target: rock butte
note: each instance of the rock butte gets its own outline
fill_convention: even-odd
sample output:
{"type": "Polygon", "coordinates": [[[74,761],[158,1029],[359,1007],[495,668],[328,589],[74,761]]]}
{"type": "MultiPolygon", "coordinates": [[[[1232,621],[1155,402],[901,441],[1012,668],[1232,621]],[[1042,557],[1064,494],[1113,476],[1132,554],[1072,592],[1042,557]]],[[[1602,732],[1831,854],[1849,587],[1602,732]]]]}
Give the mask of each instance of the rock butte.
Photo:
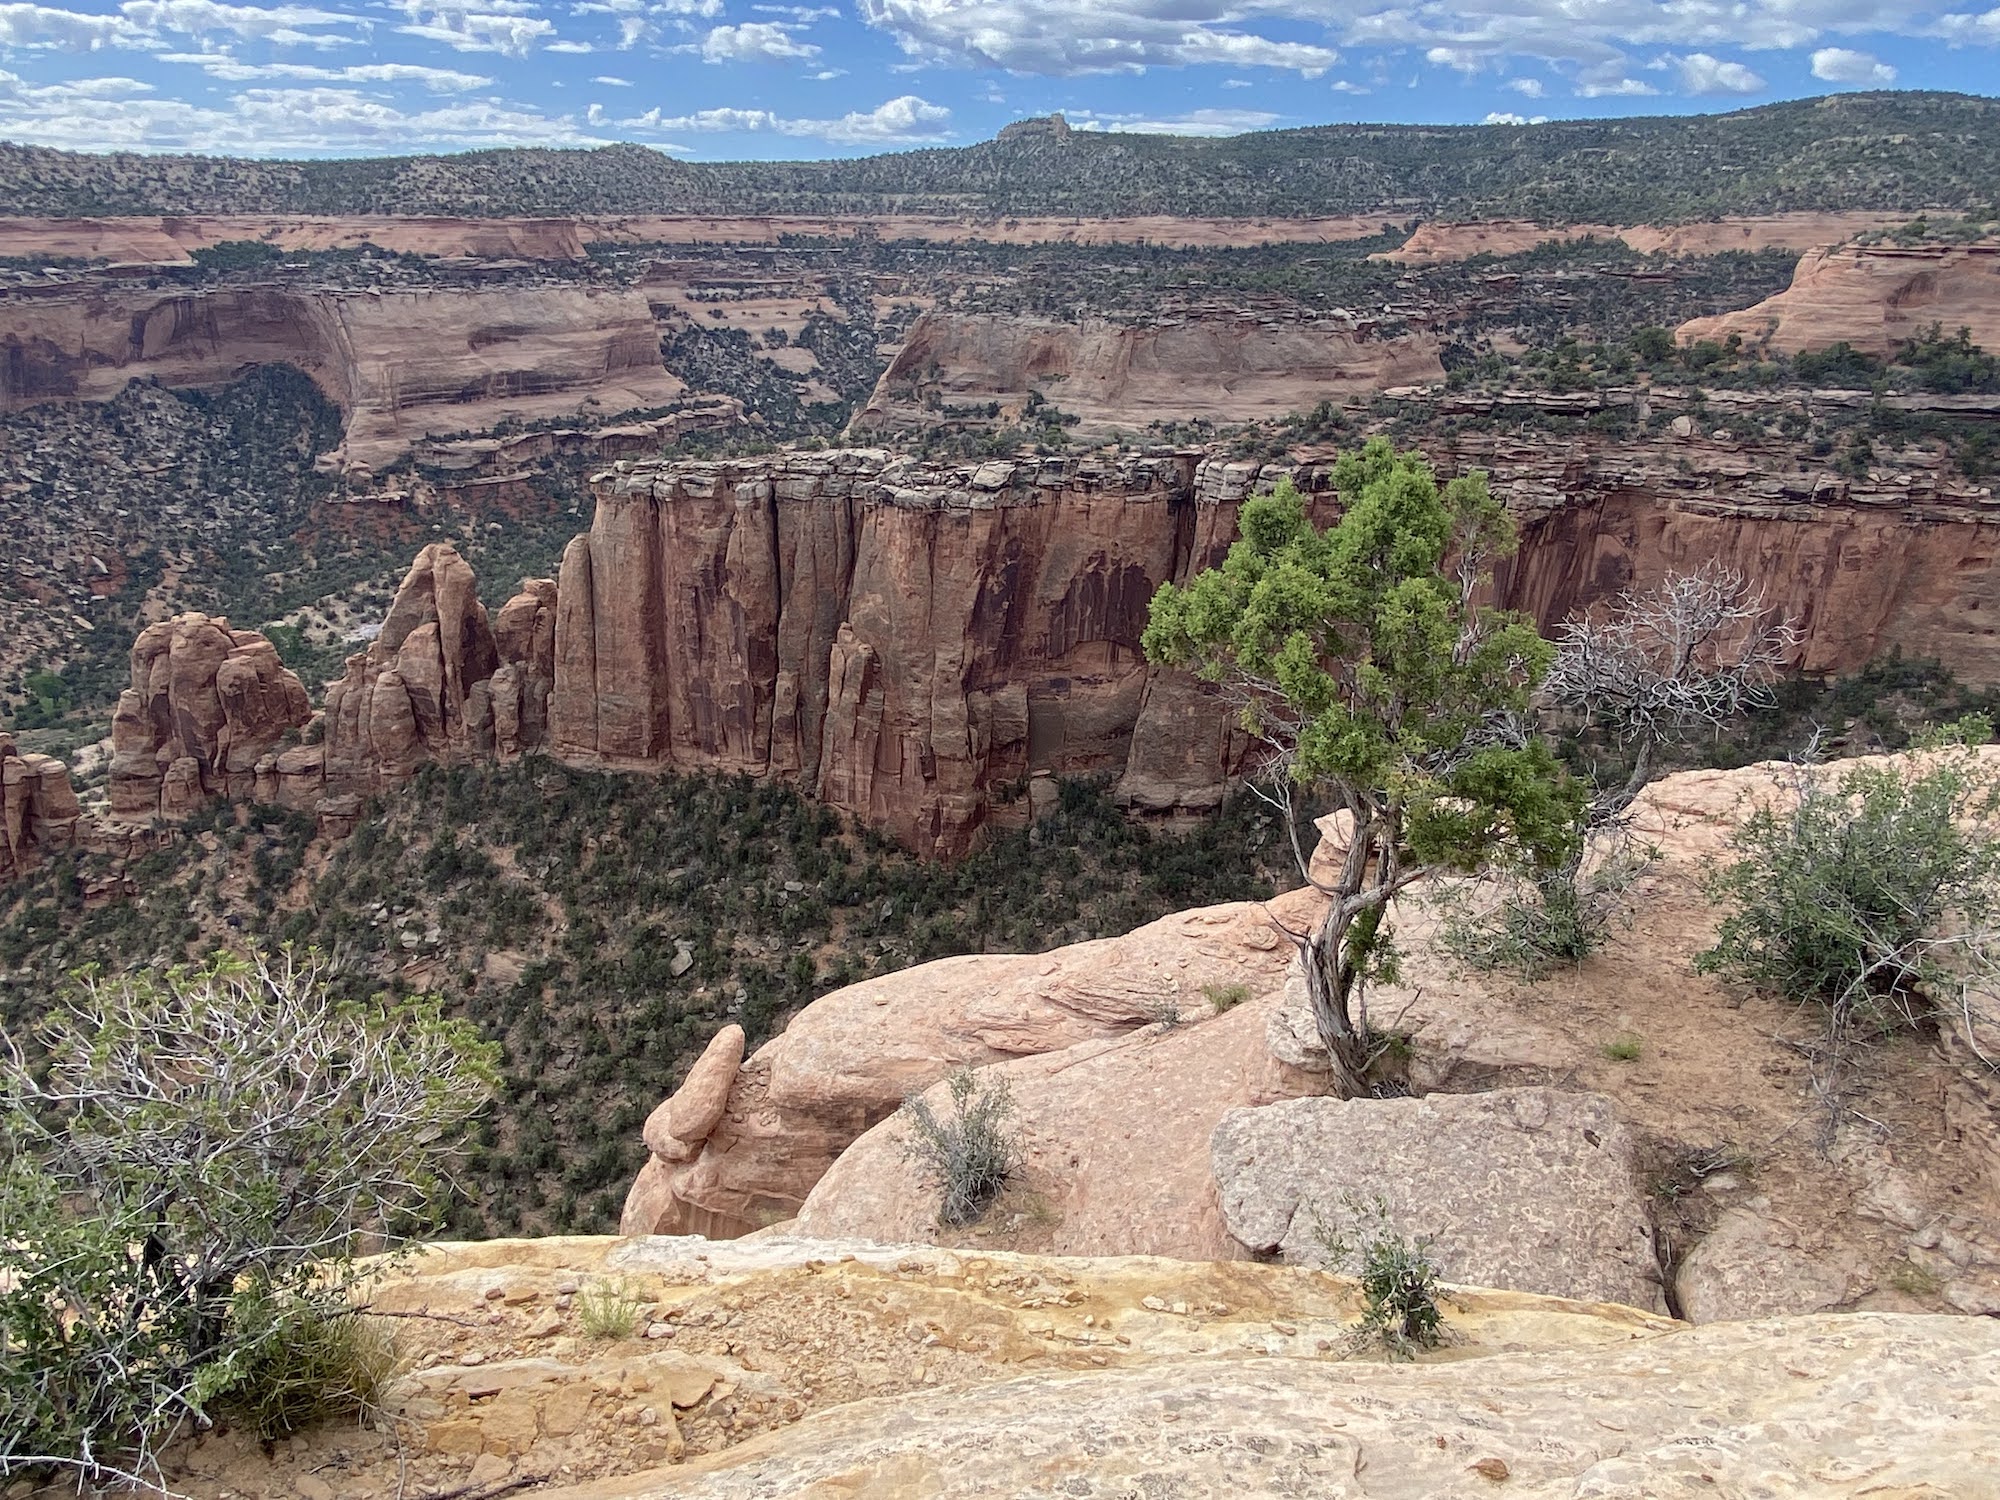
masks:
{"type": "Polygon", "coordinates": [[[0,880],[14,879],[34,871],[48,852],[69,847],[76,841],[80,808],[63,762],[52,756],[19,752],[12,735],[0,731],[0,880]]]}
{"type": "Polygon", "coordinates": [[[1794,354],[1844,341],[1867,353],[1883,356],[1937,324],[1947,336],[1968,327],[1975,343],[1990,348],[2000,344],[2000,242],[1947,246],[1843,245],[1813,250],[1800,260],[1790,288],[1750,308],[1690,321],[1677,330],[1682,341],[1740,336],[1747,345],[1768,342],[1773,349],[1794,354]]]}

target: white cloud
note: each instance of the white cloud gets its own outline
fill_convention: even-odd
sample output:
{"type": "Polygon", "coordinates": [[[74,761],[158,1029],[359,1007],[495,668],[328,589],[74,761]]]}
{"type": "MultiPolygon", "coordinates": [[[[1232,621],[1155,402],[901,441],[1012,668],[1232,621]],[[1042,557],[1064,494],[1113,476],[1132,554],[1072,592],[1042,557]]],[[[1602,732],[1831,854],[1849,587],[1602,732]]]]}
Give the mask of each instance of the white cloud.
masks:
{"type": "Polygon", "coordinates": [[[629,127],[663,131],[713,133],[773,133],[786,136],[813,138],[840,144],[892,144],[942,140],[952,111],[909,94],[883,103],[872,111],[850,113],[838,119],[789,118],[764,109],[714,108],[677,116],[666,116],[659,108],[620,123],[629,127]]]}
{"type": "Polygon", "coordinates": [[[1811,58],[1811,70],[1814,77],[1829,82],[1856,84],[1891,85],[1897,80],[1897,68],[1880,61],[1869,53],[1836,47],[1815,50],[1811,58]]]}
{"type": "Polygon", "coordinates": [[[212,77],[229,82],[279,80],[345,83],[413,83],[437,93],[455,93],[490,87],[494,80],[485,76],[413,64],[390,63],[355,65],[337,68],[287,63],[248,64],[227,53],[160,53],[158,61],[195,65],[212,77]]]}
{"type": "Polygon", "coordinates": [[[1548,116],[1537,116],[1529,117],[1513,112],[1502,112],[1497,111],[1486,114],[1481,123],[1485,125],[1499,125],[1522,126],[1547,123],[1548,116]]]}
{"type": "Polygon", "coordinates": [[[261,155],[407,151],[420,148],[519,145],[600,145],[608,142],[581,129],[573,119],[489,100],[458,102],[422,110],[404,110],[357,90],[327,88],[247,89],[217,107],[152,96],[146,85],[127,79],[96,79],[42,86],[9,83],[0,74],[0,138],[81,150],[195,151],[261,155]]]}
{"type": "Polygon", "coordinates": [[[1766,82],[1761,76],[1742,64],[1717,58],[1706,53],[1697,52],[1683,57],[1664,56],[1652,66],[1677,71],[1682,91],[1695,96],[1739,96],[1757,93],[1767,88],[1766,82]]]}
{"type": "Polygon", "coordinates": [[[532,13],[533,7],[520,0],[402,0],[398,7],[411,19],[396,29],[401,33],[436,42],[461,52],[485,52],[524,58],[536,45],[556,36],[554,23],[532,13]]]}
{"type": "Polygon", "coordinates": [[[1103,116],[1081,115],[1070,121],[1075,129],[1094,131],[1214,137],[1228,136],[1270,128],[1283,118],[1277,113],[1256,110],[1211,108],[1195,110],[1179,116],[1152,118],[1130,115],[1103,116]]]}
{"type": "Polygon", "coordinates": [[[822,50],[819,46],[795,40],[786,26],[765,21],[715,27],[707,35],[700,46],[700,54],[707,63],[808,61],[818,57],[822,50]]]}
{"type": "Polygon", "coordinates": [[[1582,98],[1615,97],[1640,97],[1657,95],[1660,91],[1654,86],[1633,78],[1619,76],[1603,81],[1579,82],[1575,92],[1582,98]]]}
{"type": "Polygon", "coordinates": [[[112,13],[89,13],[32,3],[0,3],[0,49],[90,51],[108,47],[160,51],[167,35],[196,36],[224,35],[265,40],[276,45],[330,45],[354,41],[369,25],[363,18],[303,5],[249,6],[221,4],[214,0],[127,0],[112,13]]]}
{"type": "Polygon", "coordinates": [[[1506,87],[1531,99],[1539,99],[1545,96],[1546,89],[1541,80],[1530,77],[1517,77],[1507,81],[1506,87]]]}
{"type": "Polygon", "coordinates": [[[592,82],[602,85],[617,87],[633,87],[631,80],[611,75],[598,75],[592,79],[592,82]]]}
{"type": "MultiPolygon", "coordinates": [[[[1221,0],[857,0],[857,12],[867,24],[892,34],[906,53],[922,60],[1053,76],[1142,71],[1149,67],[1213,63],[1231,67],[1270,67],[1317,78],[1339,60],[1333,48],[1220,28],[1240,22],[1245,10],[1221,0]]],[[[1262,7],[1283,13],[1311,11],[1319,0],[1277,0],[1262,7]]]]}

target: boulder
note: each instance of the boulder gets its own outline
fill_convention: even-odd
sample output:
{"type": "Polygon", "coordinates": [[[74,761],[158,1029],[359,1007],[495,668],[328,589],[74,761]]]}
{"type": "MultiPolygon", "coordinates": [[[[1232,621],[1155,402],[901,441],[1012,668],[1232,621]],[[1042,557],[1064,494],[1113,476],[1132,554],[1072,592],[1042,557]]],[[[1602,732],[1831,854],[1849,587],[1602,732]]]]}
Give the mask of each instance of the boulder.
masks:
{"type": "Polygon", "coordinates": [[[642,1131],[648,1148],[654,1155],[673,1162],[689,1159],[711,1133],[726,1109],[729,1091],[744,1054],[745,1036],[742,1026],[731,1023],[713,1037],[677,1091],[651,1113],[642,1131]]]}
{"type": "MultiPolygon", "coordinates": [[[[977,1242],[1065,1255],[1149,1254],[1196,1260],[1232,1260],[1249,1254],[1224,1225],[1209,1161],[1210,1135],[1231,1109],[1319,1092],[1318,1079],[1277,1062],[1265,1045],[1266,1013],[1278,997],[1270,992],[1219,1013],[1205,1000],[1169,1029],[1157,1026],[987,1067],[980,1078],[1005,1081],[1013,1104],[1005,1126],[1015,1138],[1019,1161],[1007,1202],[1033,1206],[1026,1215],[995,1212],[977,1227],[977,1242]]],[[[937,1192],[921,1181],[904,1151],[907,1132],[898,1113],[854,1141],[812,1189],[798,1215],[797,1233],[895,1243],[940,1240],[937,1192]]],[[[936,1084],[924,1096],[937,1112],[947,1111],[946,1085],[936,1084]]]]}
{"type": "Polygon", "coordinates": [[[1681,1262],[1674,1279],[1681,1316],[1693,1324],[1752,1319],[1782,1314],[1817,1312],[1841,1306],[1853,1295],[1859,1267],[1849,1264],[1847,1256],[1803,1243],[1796,1231],[1747,1206],[1728,1209],[1681,1262]]]}
{"type": "Polygon", "coordinates": [[[1634,1169],[1634,1143],[1608,1098],[1521,1087],[1476,1094],[1376,1100],[1298,1099],[1228,1112],[1213,1132],[1212,1163],[1223,1215],[1231,1234],[1252,1251],[1308,1265],[1325,1260],[1324,1237],[1353,1239],[1371,1223],[1378,1203],[1394,1230],[1412,1239],[1428,1239],[1443,1276],[1450,1281],[1663,1310],[1665,1304],[1646,1202],[1634,1169]]]}

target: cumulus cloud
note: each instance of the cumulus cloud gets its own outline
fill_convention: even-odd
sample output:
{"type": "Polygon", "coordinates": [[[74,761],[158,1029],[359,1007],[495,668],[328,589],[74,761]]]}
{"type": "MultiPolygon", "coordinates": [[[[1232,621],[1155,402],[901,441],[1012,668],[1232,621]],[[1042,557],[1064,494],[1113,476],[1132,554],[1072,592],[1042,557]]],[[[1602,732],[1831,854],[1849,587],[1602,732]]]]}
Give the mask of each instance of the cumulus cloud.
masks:
{"type": "MultiPolygon", "coordinates": [[[[1056,76],[1141,71],[1149,67],[1212,63],[1233,67],[1270,67],[1317,78],[1338,61],[1339,53],[1328,47],[1224,28],[1242,16],[1241,9],[1209,0],[858,0],[857,11],[865,23],[891,34],[907,54],[927,61],[1002,68],[1010,72],[1056,76]]],[[[1310,9],[1312,0],[1299,0],[1298,10],[1310,9]]]]}
{"type": "Polygon", "coordinates": [[[1766,80],[1745,65],[1698,52],[1683,57],[1665,56],[1655,66],[1669,69],[1677,73],[1682,91],[1699,96],[1739,96],[1757,93],[1766,88],[1766,80]]]}
{"type": "Polygon", "coordinates": [[[582,130],[574,119],[490,100],[458,102],[427,109],[404,110],[358,90],[331,88],[249,89],[214,107],[155,96],[147,85],[128,79],[103,78],[34,87],[0,73],[0,137],[68,149],[196,150],[248,155],[407,151],[416,147],[481,147],[515,145],[599,145],[607,142],[582,130]]]}
{"type": "Polygon", "coordinates": [[[1517,77],[1507,81],[1508,88],[1530,99],[1539,99],[1545,96],[1545,86],[1540,79],[1529,77],[1517,77]]]}
{"type": "Polygon", "coordinates": [[[230,82],[278,80],[347,83],[415,84],[435,93],[459,93],[492,86],[491,77],[413,64],[389,63],[355,65],[336,68],[302,64],[280,63],[249,64],[225,53],[159,54],[159,61],[195,65],[214,78],[230,82]]]}
{"type": "Polygon", "coordinates": [[[222,35],[268,41],[278,45],[335,45],[355,40],[368,22],[347,14],[301,5],[249,6],[221,4],[214,0],[130,0],[108,13],[81,12],[34,3],[0,3],[0,49],[90,51],[108,47],[159,51],[168,35],[200,37],[222,35]]]}
{"type": "Polygon", "coordinates": [[[715,27],[701,42],[700,54],[707,63],[808,61],[818,57],[822,50],[819,46],[797,40],[786,26],[776,23],[753,22],[715,27]]]}
{"type": "Polygon", "coordinates": [[[396,30],[464,52],[485,52],[524,58],[535,46],[556,37],[556,28],[551,21],[532,13],[532,7],[515,0],[407,0],[399,7],[411,19],[396,30]]]}
{"type": "Polygon", "coordinates": [[[906,144],[943,139],[952,111],[909,94],[883,103],[871,111],[849,113],[837,119],[786,118],[766,109],[712,108],[670,117],[657,108],[621,123],[627,127],[681,133],[766,133],[817,139],[840,144],[906,144]]]}
{"type": "Polygon", "coordinates": [[[1814,77],[1829,82],[1886,86],[1894,83],[1898,76],[1897,69],[1880,61],[1869,53],[1837,47],[1816,50],[1811,56],[1811,71],[1814,77]]]}
{"type": "Polygon", "coordinates": [[[1530,117],[1514,112],[1504,112],[1497,111],[1486,114],[1481,123],[1487,125],[1523,126],[1545,123],[1549,117],[1541,115],[1530,117]]]}

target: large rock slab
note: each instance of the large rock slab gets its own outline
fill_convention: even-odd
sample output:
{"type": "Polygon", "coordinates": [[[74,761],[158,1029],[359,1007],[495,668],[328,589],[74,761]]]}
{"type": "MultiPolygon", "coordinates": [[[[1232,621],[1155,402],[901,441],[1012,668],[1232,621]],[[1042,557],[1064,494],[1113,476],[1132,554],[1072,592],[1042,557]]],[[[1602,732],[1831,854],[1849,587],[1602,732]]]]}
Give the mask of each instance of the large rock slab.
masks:
{"type": "Polygon", "coordinates": [[[1432,1253],[1447,1280],[1662,1310],[1665,1305],[1646,1204],[1634,1171],[1633,1142],[1608,1098],[1527,1088],[1385,1100],[1304,1098],[1228,1113],[1213,1132],[1211,1162],[1230,1233],[1253,1251],[1313,1265],[1325,1259],[1320,1227],[1338,1237],[1364,1229],[1378,1201],[1398,1233],[1433,1240],[1432,1253]]]}
{"type": "MultiPolygon", "coordinates": [[[[953,1234],[954,1242],[1011,1246],[1064,1255],[1151,1254],[1198,1260],[1228,1260],[1248,1254],[1224,1224],[1209,1163],[1211,1132],[1229,1110],[1320,1091],[1317,1078],[1279,1063],[1264,1044],[1266,1013],[1277,997],[1271,993],[1217,1014],[1205,1001],[1185,1024],[1099,1040],[983,1069],[982,1081],[1004,1080],[1013,1102],[1007,1123],[1019,1153],[1018,1170],[1005,1198],[976,1229],[976,1239],[953,1234]]],[[[938,1240],[937,1193],[920,1181],[904,1150],[907,1132],[900,1113],[870,1130],[845,1151],[809,1194],[795,1226],[800,1234],[897,1242],[938,1240]]],[[[934,1111],[948,1109],[945,1084],[925,1092],[934,1111]]]]}
{"type": "Polygon", "coordinates": [[[773,1496],[866,1496],[870,1500],[1004,1500],[1008,1497],[1335,1497],[1410,1500],[1495,1494],[1565,1500],[1581,1497],[1921,1496],[1990,1497],[2000,1493],[2000,1325],[1984,1320],[1871,1315],[1713,1326],[1627,1344],[1409,1365],[1254,1358],[1239,1354],[1061,1376],[1036,1375],[850,1404],[687,1465],[550,1493],[552,1500],[760,1500],[773,1496]]]}
{"type": "Polygon", "coordinates": [[[1207,989],[1242,984],[1254,994],[1278,987],[1293,953],[1272,923],[1273,912],[1295,927],[1311,919],[1322,898],[1300,891],[1263,903],[1235,903],[1174,914],[1119,937],[1076,944],[1039,955],[979,955],[940,960],[835,991],[814,1001],[735,1073],[727,1105],[697,1154],[683,1162],[653,1154],[630,1195],[622,1224],[627,1232],[740,1234],[793,1216],[842,1150],[895,1111],[906,1096],[929,1087],[961,1067],[981,1067],[1125,1035],[1152,1023],[1165,1005],[1193,1017],[1213,1009],[1207,989]]]}
{"type": "Polygon", "coordinates": [[[1676,1271],[1675,1282],[1680,1315],[1693,1324],[1749,1319],[1788,1313],[1815,1312],[1838,1307],[1852,1295],[1856,1269],[1845,1255],[1801,1243],[1797,1232],[1748,1207],[1730,1208],[1689,1252],[1676,1271]]]}

